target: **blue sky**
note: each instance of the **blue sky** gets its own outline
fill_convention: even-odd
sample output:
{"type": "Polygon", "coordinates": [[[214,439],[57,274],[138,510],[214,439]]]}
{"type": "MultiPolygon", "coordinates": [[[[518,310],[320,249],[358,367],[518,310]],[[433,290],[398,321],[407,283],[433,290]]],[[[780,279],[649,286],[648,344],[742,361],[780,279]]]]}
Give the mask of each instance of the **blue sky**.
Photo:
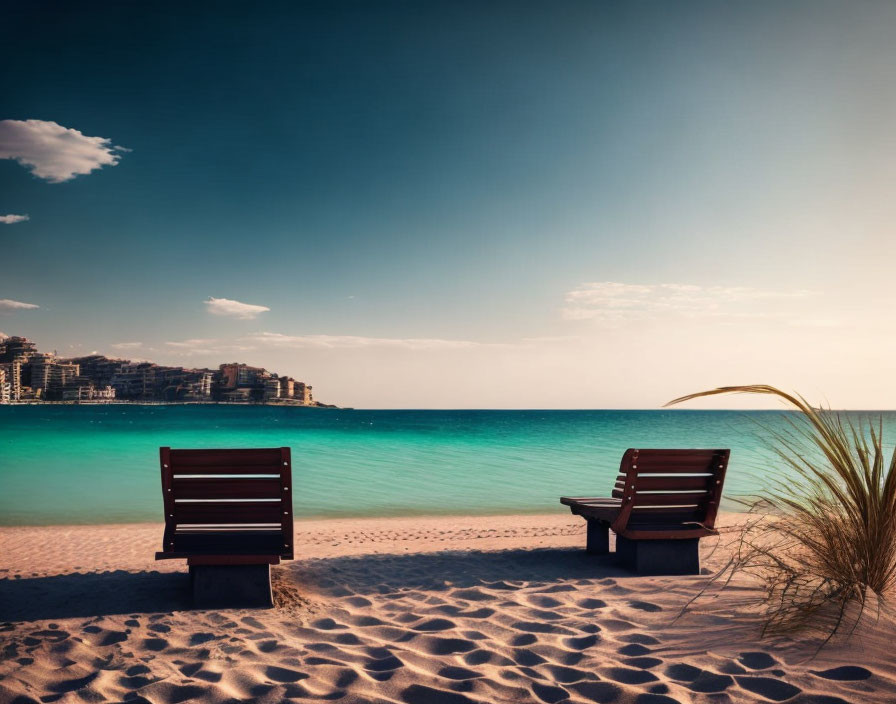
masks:
{"type": "Polygon", "coordinates": [[[718,384],[772,382],[851,407],[892,407],[892,285],[896,92],[896,6],[889,3],[764,2],[592,3],[403,2],[112,4],[28,3],[6,12],[0,35],[6,138],[0,130],[0,214],[29,216],[0,226],[0,299],[40,307],[0,306],[0,332],[26,335],[61,353],[98,352],[192,365],[240,359],[308,379],[323,400],[360,406],[652,407],[673,396],[718,384]],[[60,126],[58,149],[21,156],[49,134],[48,122],[60,126]],[[269,308],[254,314],[209,303],[211,297],[269,308]],[[79,158],[106,160],[86,173],[72,173],[79,158]]]}

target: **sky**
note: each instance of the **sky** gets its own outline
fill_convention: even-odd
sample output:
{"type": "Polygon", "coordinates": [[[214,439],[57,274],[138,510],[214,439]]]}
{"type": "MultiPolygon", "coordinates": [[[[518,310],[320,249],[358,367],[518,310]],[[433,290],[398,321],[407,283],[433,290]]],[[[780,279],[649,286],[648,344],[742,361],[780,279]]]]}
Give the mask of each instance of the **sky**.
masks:
{"type": "MultiPolygon", "coordinates": [[[[721,385],[771,383],[840,408],[896,408],[893,262],[896,258],[896,4],[888,2],[432,2],[19,3],[4,10],[0,47],[0,332],[28,337],[62,355],[98,353],[191,367],[239,360],[307,381],[324,402],[370,408],[654,408],[680,395],[721,385]]],[[[692,407],[766,407],[766,399],[715,397],[692,407]]]]}

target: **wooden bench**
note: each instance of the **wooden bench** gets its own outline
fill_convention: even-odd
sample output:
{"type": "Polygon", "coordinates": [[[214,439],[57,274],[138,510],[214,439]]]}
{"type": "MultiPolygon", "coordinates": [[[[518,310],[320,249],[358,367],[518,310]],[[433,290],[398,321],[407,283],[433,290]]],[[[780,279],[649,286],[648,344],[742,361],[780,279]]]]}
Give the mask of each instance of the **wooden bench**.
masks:
{"type": "Polygon", "coordinates": [[[616,553],[625,566],[641,574],[700,574],[698,540],[703,537],[717,534],[714,525],[719,506],[730,449],[629,449],[624,453],[611,498],[562,497],[560,502],[587,520],[587,551],[596,554],[609,553],[609,529],[616,533],[616,553]]]}
{"type": "Polygon", "coordinates": [[[278,564],[281,559],[293,559],[293,517],[290,449],[286,447],[258,449],[175,449],[160,447],[160,456],[165,522],[162,550],[156,553],[155,559],[186,559],[189,566],[195,604],[200,606],[272,606],[270,565],[278,564]]]}

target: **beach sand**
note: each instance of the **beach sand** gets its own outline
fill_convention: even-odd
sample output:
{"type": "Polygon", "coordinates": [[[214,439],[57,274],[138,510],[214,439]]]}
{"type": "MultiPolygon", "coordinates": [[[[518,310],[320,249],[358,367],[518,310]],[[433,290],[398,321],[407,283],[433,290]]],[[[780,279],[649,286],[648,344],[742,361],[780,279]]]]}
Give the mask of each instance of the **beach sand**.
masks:
{"type": "MultiPolygon", "coordinates": [[[[884,617],[846,642],[835,642],[816,655],[818,641],[807,637],[759,639],[752,584],[736,582],[721,598],[706,598],[679,618],[679,611],[709,577],[636,577],[615,566],[612,557],[592,557],[584,553],[584,521],[562,513],[535,516],[397,518],[297,521],[297,560],[273,568],[276,608],[264,610],[191,611],[186,566],[182,561],[153,562],[162,534],[161,524],[0,528],[0,702],[150,701],[158,703],[311,700],[421,704],[464,704],[468,702],[618,702],[622,704],[724,703],[781,701],[819,704],[896,702],[896,659],[893,655],[894,620],[884,617]]],[[[705,572],[723,565],[727,548],[722,541],[702,540],[705,572]]]]}

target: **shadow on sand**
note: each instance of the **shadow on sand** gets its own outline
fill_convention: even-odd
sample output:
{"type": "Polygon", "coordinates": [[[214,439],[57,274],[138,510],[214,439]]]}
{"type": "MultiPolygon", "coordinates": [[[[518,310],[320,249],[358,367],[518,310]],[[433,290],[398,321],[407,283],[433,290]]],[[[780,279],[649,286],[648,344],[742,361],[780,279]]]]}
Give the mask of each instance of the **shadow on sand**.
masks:
{"type": "Polygon", "coordinates": [[[588,554],[582,549],[525,549],[498,551],[451,551],[427,553],[369,555],[314,559],[285,566],[285,572],[299,582],[336,595],[397,592],[406,589],[424,589],[436,591],[460,588],[484,587],[513,589],[525,582],[528,586],[551,585],[561,580],[578,579],[600,580],[606,578],[623,579],[637,576],[617,565],[615,554],[597,556],[588,554]]]}
{"type": "Polygon", "coordinates": [[[45,577],[0,580],[0,621],[26,621],[139,613],[166,612],[193,608],[187,573],[131,572],[120,571],[83,574],[79,573],[45,577]]]}
{"type": "MultiPolygon", "coordinates": [[[[524,582],[529,586],[550,585],[566,579],[623,579],[634,575],[617,566],[614,555],[593,556],[580,549],[532,549],[499,551],[453,551],[407,554],[382,554],[299,560],[274,568],[275,575],[320,592],[337,596],[352,594],[385,594],[410,589],[443,590],[481,586],[493,589],[512,589],[524,582]]],[[[187,572],[176,573],[112,571],[108,572],[0,580],[0,621],[26,621],[189,610],[193,608],[187,572]]]]}

